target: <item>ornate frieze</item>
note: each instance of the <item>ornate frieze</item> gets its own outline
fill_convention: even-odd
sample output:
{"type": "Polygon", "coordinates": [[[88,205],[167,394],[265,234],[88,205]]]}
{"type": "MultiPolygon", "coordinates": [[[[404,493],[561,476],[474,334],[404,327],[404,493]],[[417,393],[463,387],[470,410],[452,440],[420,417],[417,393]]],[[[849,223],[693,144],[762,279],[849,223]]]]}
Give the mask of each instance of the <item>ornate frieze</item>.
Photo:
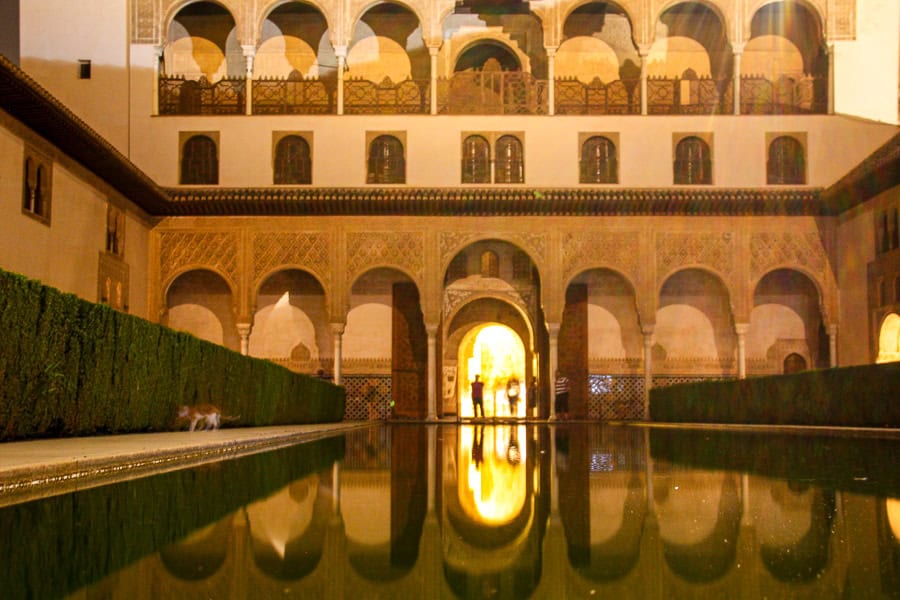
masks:
{"type": "Polygon", "coordinates": [[[291,265],[300,266],[314,273],[324,284],[330,281],[330,254],[328,234],[321,232],[259,232],[254,235],[252,243],[253,269],[253,281],[258,282],[261,277],[271,272],[281,265],[291,265]]]}
{"type": "Polygon", "coordinates": [[[235,232],[184,232],[171,231],[159,233],[160,251],[160,281],[167,282],[170,276],[186,267],[211,268],[227,276],[233,284],[238,281],[238,255],[239,235],[235,232]]]}
{"type": "Polygon", "coordinates": [[[786,265],[799,265],[816,274],[822,280],[828,265],[828,257],[817,232],[758,232],[751,235],[750,261],[751,279],[755,281],[773,268],[786,265]]]}
{"type": "Polygon", "coordinates": [[[350,281],[368,268],[378,266],[393,266],[402,267],[419,282],[423,282],[425,269],[424,232],[402,232],[380,231],[378,232],[355,232],[347,234],[347,256],[348,276],[350,281]]]}
{"type": "Polygon", "coordinates": [[[702,265],[730,280],[734,274],[735,250],[734,236],[729,232],[676,232],[674,233],[659,233],[656,238],[657,276],[666,277],[680,267],[702,265]]]}
{"type": "Polygon", "coordinates": [[[141,44],[141,43],[152,44],[156,44],[160,43],[159,29],[160,25],[160,5],[159,0],[133,0],[131,13],[132,15],[132,43],[141,44]]]}
{"type": "MultiPolygon", "coordinates": [[[[517,246],[530,255],[537,262],[546,261],[547,236],[543,234],[525,233],[517,233],[508,235],[492,232],[491,239],[504,239],[517,246]]],[[[483,232],[461,231],[463,232],[451,231],[447,232],[441,232],[439,242],[442,265],[447,265],[456,253],[469,244],[475,242],[484,237],[483,232]]]]}
{"type": "Polygon", "coordinates": [[[572,276],[585,269],[600,266],[614,268],[628,275],[634,284],[639,271],[640,249],[640,236],[638,231],[587,231],[566,233],[562,239],[562,263],[563,281],[569,281],[572,276]]]}

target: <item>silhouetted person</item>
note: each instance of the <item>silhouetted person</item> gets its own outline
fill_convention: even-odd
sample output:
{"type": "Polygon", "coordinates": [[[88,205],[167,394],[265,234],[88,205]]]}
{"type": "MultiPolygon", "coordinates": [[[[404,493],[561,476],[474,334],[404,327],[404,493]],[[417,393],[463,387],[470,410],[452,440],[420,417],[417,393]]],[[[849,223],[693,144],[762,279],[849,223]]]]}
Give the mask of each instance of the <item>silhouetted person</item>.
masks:
{"type": "Polygon", "coordinates": [[[471,385],[471,391],[473,406],[473,417],[478,418],[479,408],[481,413],[481,418],[484,418],[483,393],[484,383],[480,381],[480,375],[475,375],[475,379],[471,385]]]}
{"type": "Polygon", "coordinates": [[[519,383],[518,379],[514,377],[507,382],[506,393],[509,406],[510,415],[514,417],[518,417],[518,411],[517,409],[519,397],[519,383]]]}
{"type": "Polygon", "coordinates": [[[476,468],[478,469],[484,460],[483,453],[483,438],[484,426],[482,425],[475,428],[475,436],[473,440],[472,453],[472,460],[475,464],[476,468]]]}

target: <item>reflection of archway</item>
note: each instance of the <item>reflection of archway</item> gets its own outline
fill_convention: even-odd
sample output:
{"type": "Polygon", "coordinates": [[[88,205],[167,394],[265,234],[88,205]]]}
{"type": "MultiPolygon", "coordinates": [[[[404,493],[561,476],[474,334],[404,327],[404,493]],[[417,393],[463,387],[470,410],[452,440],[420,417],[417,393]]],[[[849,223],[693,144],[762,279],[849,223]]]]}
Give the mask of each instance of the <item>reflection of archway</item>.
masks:
{"type": "Polygon", "coordinates": [[[160,558],[167,571],[178,578],[189,581],[198,581],[209,578],[220,569],[226,560],[232,529],[232,517],[229,516],[194,532],[185,538],[160,550],[160,558]]]}
{"type": "Polygon", "coordinates": [[[463,417],[474,417],[470,388],[470,383],[477,373],[484,384],[484,399],[485,417],[499,416],[524,417],[528,400],[525,382],[527,381],[525,347],[519,334],[508,326],[493,322],[486,322],[473,327],[463,336],[458,349],[458,396],[461,400],[458,414],[463,417]],[[506,392],[508,383],[514,380],[518,381],[519,394],[523,401],[517,403],[515,414],[511,414],[506,392]]]}
{"type": "Polygon", "coordinates": [[[876,359],[876,363],[883,363],[900,361],[900,316],[895,313],[891,313],[886,317],[882,323],[879,335],[879,351],[876,359]]]}
{"type": "Polygon", "coordinates": [[[791,353],[784,359],[783,366],[783,374],[791,374],[801,372],[807,370],[807,361],[799,354],[795,353],[791,353]]]}

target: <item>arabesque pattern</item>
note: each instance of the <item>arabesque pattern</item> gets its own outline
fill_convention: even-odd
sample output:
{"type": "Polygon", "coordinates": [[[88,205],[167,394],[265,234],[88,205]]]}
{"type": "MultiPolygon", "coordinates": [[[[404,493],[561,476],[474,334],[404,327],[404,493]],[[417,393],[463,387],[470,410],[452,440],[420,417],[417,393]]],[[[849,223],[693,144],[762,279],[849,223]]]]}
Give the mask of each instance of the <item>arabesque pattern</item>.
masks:
{"type": "Polygon", "coordinates": [[[384,231],[380,232],[370,232],[348,233],[347,238],[347,254],[348,276],[350,281],[369,267],[382,266],[396,266],[405,268],[420,283],[424,277],[424,234],[420,232],[397,232],[384,231]]]}
{"type": "Polygon", "coordinates": [[[825,273],[828,263],[827,256],[818,233],[814,232],[797,233],[793,232],[762,232],[751,235],[751,276],[754,281],[773,268],[787,264],[796,264],[805,267],[821,278],[825,273]]]}
{"type": "Polygon", "coordinates": [[[657,269],[657,275],[664,278],[680,267],[691,265],[703,265],[724,276],[730,280],[734,272],[734,263],[735,247],[733,235],[727,232],[713,232],[689,233],[659,233],[656,239],[657,269]]]}
{"type": "Polygon", "coordinates": [[[260,278],[280,265],[300,265],[312,272],[324,283],[328,283],[330,279],[329,240],[328,234],[320,232],[261,232],[255,234],[252,241],[253,263],[253,281],[258,282],[260,278]]]}
{"type": "Polygon", "coordinates": [[[617,269],[628,275],[633,285],[638,276],[640,255],[640,234],[636,231],[591,231],[589,232],[571,232],[564,235],[562,242],[562,262],[563,280],[567,281],[581,270],[596,267],[600,265],[617,269]]]}
{"type": "Polygon", "coordinates": [[[172,273],[176,273],[189,266],[198,267],[209,267],[225,275],[234,283],[238,281],[238,234],[234,232],[180,232],[172,231],[159,233],[160,253],[160,281],[167,282],[172,273]]]}

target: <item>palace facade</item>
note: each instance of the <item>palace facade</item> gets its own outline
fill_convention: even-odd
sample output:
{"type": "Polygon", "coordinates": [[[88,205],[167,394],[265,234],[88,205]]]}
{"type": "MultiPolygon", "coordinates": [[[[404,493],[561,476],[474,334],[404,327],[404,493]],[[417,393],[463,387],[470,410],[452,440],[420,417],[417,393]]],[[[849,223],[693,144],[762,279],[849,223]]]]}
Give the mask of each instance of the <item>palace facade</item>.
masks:
{"type": "Polygon", "coordinates": [[[134,0],[119,3],[45,1],[17,5],[17,55],[2,63],[0,266],[294,370],[326,374],[348,388],[348,418],[470,416],[469,382],[479,373],[486,382],[488,415],[553,417],[554,372],[570,378],[572,415],[603,419],[642,419],[650,387],[707,378],[733,378],[900,358],[900,147],[898,143],[899,7],[872,0],[761,0],[481,1],[333,2],[134,0]],[[525,398],[512,410],[507,400],[510,379],[525,398]]]}

